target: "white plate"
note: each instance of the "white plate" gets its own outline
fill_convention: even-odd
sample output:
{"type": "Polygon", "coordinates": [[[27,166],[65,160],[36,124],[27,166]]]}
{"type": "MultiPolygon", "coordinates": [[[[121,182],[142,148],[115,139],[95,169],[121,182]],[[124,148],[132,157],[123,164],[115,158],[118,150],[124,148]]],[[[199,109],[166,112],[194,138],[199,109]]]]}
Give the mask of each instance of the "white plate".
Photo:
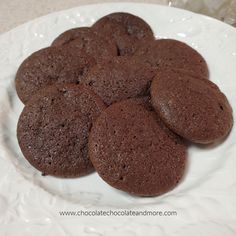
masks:
{"type": "Polygon", "coordinates": [[[100,17],[111,12],[124,11],[138,15],[147,21],[152,27],[157,37],[174,38],[185,42],[198,50],[206,59],[210,68],[211,80],[217,83],[229,99],[234,110],[236,109],[236,30],[228,25],[208,17],[177,9],[155,5],[123,3],[85,6],[51,14],[32,21],[0,36],[0,184],[0,235],[16,235],[20,236],[33,235],[113,235],[133,236],[138,235],[173,235],[178,236],[197,235],[232,236],[236,234],[236,144],[236,132],[234,128],[227,140],[220,145],[213,147],[206,147],[192,146],[189,150],[189,165],[187,173],[182,183],[174,190],[162,196],[153,198],[139,198],[130,196],[112,188],[102,181],[95,173],[86,177],[71,180],[48,177],[43,177],[25,161],[18,147],[16,137],[16,123],[23,106],[16,95],[14,87],[14,78],[17,68],[26,57],[36,50],[49,45],[58,34],[69,28],[81,26],[89,26],[100,17]],[[135,209],[141,210],[177,211],[178,215],[173,217],[163,217],[157,216],[147,217],[60,217],[58,211],[68,210],[121,209],[135,209]]]}

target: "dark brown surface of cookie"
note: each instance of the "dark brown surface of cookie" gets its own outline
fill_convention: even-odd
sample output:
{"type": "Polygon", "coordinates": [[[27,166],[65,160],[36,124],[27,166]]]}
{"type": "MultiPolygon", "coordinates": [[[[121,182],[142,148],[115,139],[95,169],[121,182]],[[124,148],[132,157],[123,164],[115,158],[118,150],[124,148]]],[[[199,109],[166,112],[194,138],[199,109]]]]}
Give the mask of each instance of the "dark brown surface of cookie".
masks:
{"type": "Polygon", "coordinates": [[[184,173],[186,165],[186,148],[181,139],[165,127],[151,107],[144,99],[130,99],[112,105],[102,112],[92,128],[89,137],[89,157],[98,173],[107,183],[116,188],[132,194],[143,196],[154,196],[162,194],[174,188],[181,179],[184,173]]]}
{"type": "Polygon", "coordinates": [[[64,44],[63,47],[66,48],[72,49],[77,56],[79,56],[84,52],[89,55],[96,59],[97,61],[101,59],[117,56],[117,48],[115,42],[109,37],[98,34],[94,30],[90,28],[89,30],[82,30],[76,35],[77,37],[69,42],[64,44]]]}
{"type": "Polygon", "coordinates": [[[145,44],[136,51],[135,56],[137,60],[140,60],[156,68],[162,68],[166,67],[168,69],[174,68],[188,71],[194,74],[199,77],[204,78],[208,78],[209,74],[208,67],[204,59],[197,51],[186,44],[182,42],[176,40],[170,39],[158,39],[160,40],[153,41],[147,44],[145,44]]]}
{"type": "Polygon", "coordinates": [[[142,63],[133,61],[131,58],[121,57],[115,57],[110,60],[101,62],[91,68],[86,77],[83,79],[82,84],[88,85],[94,92],[98,94],[107,105],[129,98],[144,96],[148,94],[151,82],[155,75],[155,71],[149,66],[142,63]]]}
{"type": "Polygon", "coordinates": [[[81,37],[81,33],[83,35],[89,34],[91,30],[91,28],[89,27],[82,27],[78,28],[73,28],[66,31],[62,33],[52,42],[51,46],[61,46],[66,44],[76,39],[81,37]]]}
{"type": "Polygon", "coordinates": [[[210,143],[223,138],[228,134],[231,129],[233,122],[232,109],[224,94],[219,89],[215,84],[208,80],[197,80],[189,75],[183,74],[182,75],[178,74],[173,71],[169,71],[164,73],[158,73],[151,86],[151,94],[153,106],[164,122],[168,127],[181,136],[193,142],[200,143],[210,143]]]}
{"type": "Polygon", "coordinates": [[[94,121],[105,107],[101,99],[89,89],[83,86],[79,85],[63,84],[65,85],[56,85],[50,86],[40,92],[36,95],[28,102],[20,116],[17,129],[17,136],[20,147],[26,159],[37,169],[46,175],[50,175],[62,177],[78,177],[89,173],[93,171],[93,167],[87,156],[87,147],[88,133],[94,121]]]}
{"type": "Polygon", "coordinates": [[[103,17],[96,22],[93,26],[94,30],[101,34],[111,38],[116,42],[118,49],[118,53],[122,56],[127,55],[131,55],[143,44],[150,40],[154,40],[154,36],[152,31],[149,25],[142,19],[137,16],[127,13],[123,13],[119,12],[117,13],[113,13],[103,17]]]}
{"type": "Polygon", "coordinates": [[[79,57],[74,54],[73,50],[65,50],[60,47],[49,47],[40,50],[34,53],[24,60],[17,72],[15,82],[16,86],[16,90],[20,99],[25,103],[37,92],[41,89],[49,85],[56,83],[74,83],[78,84],[81,80],[86,74],[89,68],[97,62],[90,56],[84,53],[79,57]]]}

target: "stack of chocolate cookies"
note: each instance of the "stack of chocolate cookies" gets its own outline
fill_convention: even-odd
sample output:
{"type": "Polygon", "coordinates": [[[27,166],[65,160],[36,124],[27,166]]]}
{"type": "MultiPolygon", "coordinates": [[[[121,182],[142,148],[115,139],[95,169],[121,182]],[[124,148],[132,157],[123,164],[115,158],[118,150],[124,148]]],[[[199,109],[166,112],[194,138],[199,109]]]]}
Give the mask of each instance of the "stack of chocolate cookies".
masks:
{"type": "Polygon", "coordinates": [[[187,147],[191,142],[196,143],[207,144],[224,139],[229,133],[233,124],[232,109],[226,97],[214,83],[209,80],[209,74],[207,64],[203,57],[195,50],[186,44],[172,39],[156,39],[149,25],[139,17],[126,13],[113,13],[103,17],[92,26],[71,29],[58,36],[53,42],[51,46],[37,51],[24,60],[17,72],[15,81],[17,94],[25,106],[18,121],[17,134],[18,141],[23,154],[29,163],[44,174],[60,177],[79,177],[90,173],[96,170],[103,180],[114,187],[134,195],[145,196],[157,196],[173,189],[181,180],[186,171],[187,155],[187,147]]]}

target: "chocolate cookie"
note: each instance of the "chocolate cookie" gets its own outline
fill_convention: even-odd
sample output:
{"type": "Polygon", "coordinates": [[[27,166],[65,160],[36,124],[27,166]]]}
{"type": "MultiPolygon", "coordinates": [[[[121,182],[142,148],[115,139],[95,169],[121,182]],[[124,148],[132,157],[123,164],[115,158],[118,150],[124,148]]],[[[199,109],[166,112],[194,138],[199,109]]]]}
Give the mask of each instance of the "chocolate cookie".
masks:
{"type": "Polygon", "coordinates": [[[17,128],[17,138],[22,152],[31,165],[46,175],[50,175],[62,177],[78,177],[89,173],[93,171],[93,167],[87,156],[87,145],[88,133],[94,121],[105,107],[100,98],[89,89],[83,86],[79,85],[63,84],[65,85],[54,85],[42,90],[37,94],[28,102],[20,116],[17,128]]]}
{"type": "Polygon", "coordinates": [[[200,143],[210,143],[223,138],[229,133],[233,123],[232,110],[230,105],[225,96],[214,83],[208,80],[197,80],[191,76],[186,74],[179,75],[173,71],[170,71],[166,73],[158,73],[151,86],[151,97],[153,106],[164,122],[169,128],[181,136],[193,142],[200,143]]]}
{"type": "Polygon", "coordinates": [[[111,37],[116,43],[118,48],[118,52],[120,56],[127,55],[131,55],[138,49],[140,45],[146,43],[150,40],[154,40],[154,36],[152,31],[149,25],[142,19],[137,16],[127,13],[117,12],[119,13],[113,13],[103,17],[100,19],[93,25],[93,29],[99,33],[108,37],[111,37]]]}
{"type": "Polygon", "coordinates": [[[89,137],[89,157],[99,175],[109,184],[114,187],[132,194],[144,196],[154,196],[162,194],[174,188],[183,176],[186,164],[186,148],[181,139],[165,127],[157,115],[151,108],[147,101],[140,99],[129,99],[112,105],[103,111],[92,127],[89,137]]]}
{"type": "Polygon", "coordinates": [[[90,34],[91,28],[89,27],[79,27],[81,28],[76,28],[70,29],[66,31],[61,34],[52,42],[51,46],[61,46],[66,44],[76,39],[76,38],[80,38],[82,34],[83,35],[90,34]]]}
{"type": "Polygon", "coordinates": [[[145,44],[136,51],[135,55],[136,59],[138,59],[156,68],[162,68],[166,67],[168,69],[174,68],[189,71],[194,74],[198,77],[204,78],[208,78],[209,74],[208,67],[204,59],[197,51],[186,44],[182,42],[176,40],[170,39],[162,39],[153,41],[148,44],[145,44]]]}
{"type": "MultiPolygon", "coordinates": [[[[63,47],[67,49],[72,49],[77,56],[80,56],[84,52],[89,55],[96,59],[96,61],[100,60],[101,59],[117,56],[117,48],[115,42],[109,38],[95,32],[93,29],[89,28],[80,30],[82,28],[78,28],[73,31],[75,39],[63,44],[63,47]]],[[[56,41],[54,41],[54,45],[59,44],[61,40],[62,42],[64,36],[62,34],[62,38],[56,39],[56,41]]],[[[66,37],[71,37],[73,36],[68,36],[68,31],[66,37]]]]}
{"type": "Polygon", "coordinates": [[[89,68],[96,63],[94,59],[90,56],[84,53],[79,57],[74,54],[73,50],[65,50],[60,47],[49,47],[40,50],[34,53],[24,60],[17,72],[15,82],[18,95],[22,102],[25,103],[39,90],[55,83],[79,83],[86,74],[89,68]]]}
{"type": "Polygon", "coordinates": [[[115,57],[107,61],[103,61],[91,68],[87,75],[83,80],[82,83],[87,85],[91,87],[94,92],[98,94],[107,105],[129,98],[137,97],[147,95],[151,82],[155,75],[155,71],[149,66],[142,63],[133,61],[129,58],[123,57],[115,57]]]}

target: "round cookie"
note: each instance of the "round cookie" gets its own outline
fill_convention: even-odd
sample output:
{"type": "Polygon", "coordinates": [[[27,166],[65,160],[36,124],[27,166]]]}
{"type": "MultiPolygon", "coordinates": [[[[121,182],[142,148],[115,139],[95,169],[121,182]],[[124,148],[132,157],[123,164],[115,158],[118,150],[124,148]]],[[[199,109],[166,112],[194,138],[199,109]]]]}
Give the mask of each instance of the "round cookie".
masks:
{"type": "Polygon", "coordinates": [[[144,96],[148,94],[151,82],[155,75],[155,71],[149,66],[142,63],[133,61],[129,58],[123,57],[115,57],[111,59],[103,61],[92,67],[85,78],[83,79],[82,84],[85,84],[91,88],[94,92],[98,94],[107,105],[111,105],[112,103],[120,101],[129,98],[144,96]]]}
{"type": "MultiPolygon", "coordinates": [[[[85,29],[80,30],[80,28],[78,28],[76,33],[76,38],[63,45],[62,46],[67,49],[72,49],[77,56],[79,56],[84,52],[89,55],[98,60],[115,56],[117,56],[117,48],[115,42],[109,38],[97,33],[92,29],[90,28],[85,30],[85,29]]],[[[56,43],[55,41],[54,44],[56,43]]]]}
{"type": "Polygon", "coordinates": [[[186,163],[186,148],[181,139],[165,127],[157,115],[151,108],[147,101],[143,99],[129,99],[112,105],[102,112],[92,127],[89,137],[89,157],[96,170],[103,180],[112,186],[116,188],[132,194],[143,196],[157,196],[173,189],[181,179],[184,174],[186,163]]]}
{"type": "Polygon", "coordinates": [[[90,33],[91,29],[90,27],[79,27],[81,28],[76,28],[70,29],[66,31],[61,34],[52,42],[51,46],[61,46],[66,44],[74,40],[79,37],[82,37],[79,35],[85,35],[90,33]]]}
{"type": "Polygon", "coordinates": [[[17,136],[19,144],[23,154],[30,164],[46,175],[51,175],[61,177],[78,177],[92,172],[94,169],[87,156],[88,148],[87,150],[88,133],[94,121],[105,107],[100,98],[89,89],[81,85],[65,84],[49,86],[37,94],[27,103],[20,116],[17,128],[17,136]]]}
{"type": "Polygon", "coordinates": [[[203,57],[194,49],[182,42],[176,40],[170,39],[158,39],[160,40],[153,41],[148,44],[145,44],[136,51],[135,55],[136,59],[144,62],[156,68],[165,68],[169,69],[173,68],[185,70],[190,72],[194,74],[199,77],[205,78],[209,78],[209,73],[207,64],[203,57]]]}
{"type": "Polygon", "coordinates": [[[98,33],[107,36],[105,37],[110,37],[116,42],[118,50],[119,55],[123,56],[126,55],[131,55],[138,49],[140,45],[145,43],[150,40],[154,40],[155,39],[152,31],[149,25],[142,19],[137,16],[127,13],[117,12],[119,13],[113,13],[105,16],[100,19],[93,25],[93,29],[97,31],[98,33]]]}
{"type": "Polygon", "coordinates": [[[73,53],[73,50],[65,50],[60,47],[49,47],[40,50],[34,53],[24,60],[20,66],[17,72],[15,81],[16,89],[18,95],[22,102],[25,103],[39,90],[55,83],[74,83],[78,84],[81,80],[86,74],[89,68],[97,62],[90,56],[84,53],[79,57],[73,53]]]}
{"type": "Polygon", "coordinates": [[[200,143],[210,143],[223,138],[229,133],[233,123],[232,110],[230,105],[225,96],[214,83],[208,80],[198,80],[187,74],[179,75],[173,71],[169,71],[164,73],[158,73],[151,85],[151,97],[153,106],[165,124],[172,130],[181,136],[193,142],[200,143]]]}

